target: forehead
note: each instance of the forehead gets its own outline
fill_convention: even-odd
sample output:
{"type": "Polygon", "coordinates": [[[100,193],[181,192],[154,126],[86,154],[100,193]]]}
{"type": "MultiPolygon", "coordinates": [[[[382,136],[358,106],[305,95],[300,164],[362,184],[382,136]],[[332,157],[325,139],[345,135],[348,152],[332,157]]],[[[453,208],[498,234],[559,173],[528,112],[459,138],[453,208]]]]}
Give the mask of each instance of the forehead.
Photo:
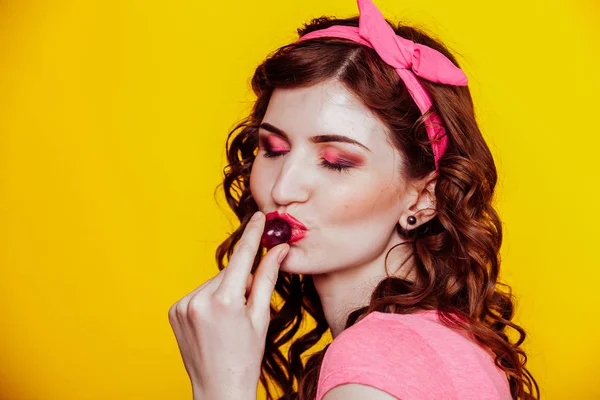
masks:
{"type": "Polygon", "coordinates": [[[339,81],[329,80],[309,87],[286,89],[275,89],[271,96],[263,122],[268,122],[285,131],[293,140],[320,134],[338,134],[347,136],[359,141],[371,149],[391,146],[387,141],[387,128],[360,99],[342,85],[339,81]]]}

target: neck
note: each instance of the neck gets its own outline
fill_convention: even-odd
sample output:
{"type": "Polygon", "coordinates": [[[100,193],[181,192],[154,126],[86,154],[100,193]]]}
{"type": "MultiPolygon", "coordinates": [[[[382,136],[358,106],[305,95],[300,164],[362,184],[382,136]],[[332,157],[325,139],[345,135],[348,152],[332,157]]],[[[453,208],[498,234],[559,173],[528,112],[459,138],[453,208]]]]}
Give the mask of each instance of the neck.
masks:
{"type": "MultiPolygon", "coordinates": [[[[345,328],[348,316],[354,310],[368,305],[372,294],[376,286],[387,276],[385,268],[385,258],[388,251],[403,240],[395,234],[383,253],[367,264],[324,274],[316,274],[312,276],[315,287],[319,295],[323,308],[324,313],[332,333],[333,338],[337,337],[345,328]]],[[[414,279],[413,262],[407,259],[409,255],[406,250],[405,246],[397,246],[389,254],[387,261],[389,275],[409,280],[414,279]],[[398,267],[406,260],[402,267],[398,267]]]]}

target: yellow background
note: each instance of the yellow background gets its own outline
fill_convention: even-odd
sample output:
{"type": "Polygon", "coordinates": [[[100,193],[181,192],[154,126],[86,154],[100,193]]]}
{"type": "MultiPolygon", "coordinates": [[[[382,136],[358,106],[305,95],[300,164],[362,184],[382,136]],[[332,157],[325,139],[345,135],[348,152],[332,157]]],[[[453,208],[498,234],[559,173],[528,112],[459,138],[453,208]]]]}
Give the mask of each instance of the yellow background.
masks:
{"type": "MultiPolygon", "coordinates": [[[[51,1],[5,0],[0,2],[0,221],[0,398],[13,400],[79,399],[191,399],[191,390],[167,316],[168,307],[215,273],[214,248],[232,227],[229,213],[217,205],[212,192],[221,179],[226,132],[247,112],[252,100],[247,84],[254,68],[270,50],[295,39],[295,29],[312,16],[356,14],[354,0],[259,1],[143,0],[51,1]]],[[[599,399],[599,295],[597,166],[600,143],[598,136],[599,6],[597,1],[518,1],[490,2],[459,0],[402,1],[378,0],[377,4],[388,18],[400,18],[426,27],[456,50],[470,81],[480,123],[496,158],[500,175],[497,202],[505,227],[502,276],[519,298],[517,321],[527,329],[528,365],[541,386],[544,399],[599,399]]]]}

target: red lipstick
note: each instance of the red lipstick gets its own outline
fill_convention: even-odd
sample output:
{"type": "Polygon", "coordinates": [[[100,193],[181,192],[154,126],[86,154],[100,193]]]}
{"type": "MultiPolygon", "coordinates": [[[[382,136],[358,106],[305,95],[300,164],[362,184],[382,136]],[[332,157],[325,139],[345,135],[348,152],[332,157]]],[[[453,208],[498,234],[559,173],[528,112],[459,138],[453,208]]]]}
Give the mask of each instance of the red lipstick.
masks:
{"type": "Polygon", "coordinates": [[[266,220],[271,220],[276,218],[280,218],[288,223],[292,229],[292,233],[289,242],[291,244],[300,240],[305,237],[308,230],[305,225],[291,215],[286,213],[280,213],[277,211],[266,214],[266,220]]]}

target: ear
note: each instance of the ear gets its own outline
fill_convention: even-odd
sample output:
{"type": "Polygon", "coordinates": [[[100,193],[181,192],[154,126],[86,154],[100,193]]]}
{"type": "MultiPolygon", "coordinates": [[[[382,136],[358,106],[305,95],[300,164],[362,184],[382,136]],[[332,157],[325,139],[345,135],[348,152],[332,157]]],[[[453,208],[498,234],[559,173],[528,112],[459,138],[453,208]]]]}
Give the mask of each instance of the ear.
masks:
{"type": "Polygon", "coordinates": [[[411,230],[433,219],[436,215],[436,205],[435,190],[437,179],[437,171],[433,171],[424,178],[417,181],[412,181],[409,185],[406,195],[408,200],[407,204],[399,220],[400,225],[407,230],[411,230]],[[413,216],[417,219],[415,224],[408,224],[408,217],[413,216]]]}

